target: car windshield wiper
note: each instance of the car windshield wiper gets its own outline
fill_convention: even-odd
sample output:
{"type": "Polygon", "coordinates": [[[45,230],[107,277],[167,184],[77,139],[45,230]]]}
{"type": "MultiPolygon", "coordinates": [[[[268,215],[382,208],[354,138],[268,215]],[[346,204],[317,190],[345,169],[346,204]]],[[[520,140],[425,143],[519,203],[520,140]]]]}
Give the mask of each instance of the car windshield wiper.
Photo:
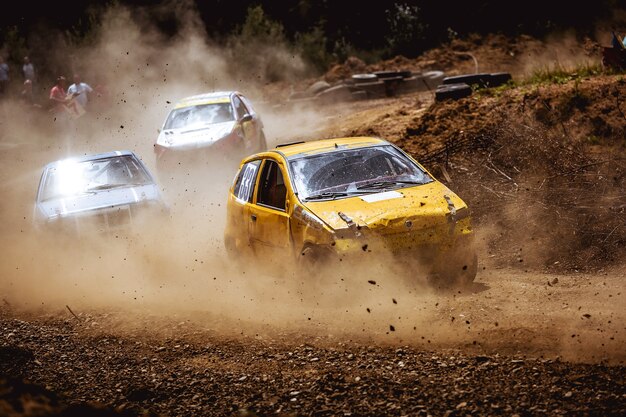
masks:
{"type": "Polygon", "coordinates": [[[330,199],[334,199],[338,197],[343,197],[357,195],[361,195],[369,192],[364,190],[362,191],[353,191],[331,192],[325,192],[311,195],[306,197],[305,200],[311,200],[330,199]]]}
{"type": "Polygon", "coordinates": [[[330,199],[334,199],[338,197],[344,197],[349,195],[351,193],[343,192],[325,192],[321,193],[312,195],[306,197],[305,200],[313,200],[330,199]]]}
{"type": "Polygon", "coordinates": [[[95,186],[87,188],[86,192],[89,192],[101,190],[105,190],[117,188],[133,186],[135,184],[125,183],[120,183],[116,184],[102,184],[95,186]]]}
{"type": "Polygon", "coordinates": [[[377,181],[366,184],[356,187],[358,190],[376,188],[384,188],[400,184],[405,185],[405,184],[412,185],[421,185],[425,183],[420,181],[400,180],[386,180],[384,181],[377,181]]]}

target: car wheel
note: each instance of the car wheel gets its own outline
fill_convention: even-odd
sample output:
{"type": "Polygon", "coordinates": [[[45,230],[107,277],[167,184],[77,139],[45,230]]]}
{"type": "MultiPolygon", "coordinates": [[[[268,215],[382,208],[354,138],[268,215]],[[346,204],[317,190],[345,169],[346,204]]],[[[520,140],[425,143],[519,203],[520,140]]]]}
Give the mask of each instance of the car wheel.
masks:
{"type": "Polygon", "coordinates": [[[455,284],[458,286],[465,287],[470,286],[473,282],[477,274],[478,268],[478,262],[477,255],[475,252],[469,259],[469,261],[461,267],[461,271],[457,275],[455,284]]]}
{"type": "Polygon", "coordinates": [[[443,84],[438,87],[435,93],[435,101],[442,101],[447,99],[451,99],[455,100],[466,97],[470,96],[472,93],[472,89],[469,85],[464,83],[459,84],[443,85],[443,84]]]}
{"type": "Polygon", "coordinates": [[[324,257],[320,249],[312,245],[306,245],[300,252],[298,259],[298,265],[300,269],[304,272],[308,273],[312,273],[317,270],[318,270],[322,263],[322,260],[324,257]]]}
{"type": "Polygon", "coordinates": [[[427,281],[430,286],[436,289],[446,291],[464,288],[471,286],[477,274],[478,267],[477,254],[475,252],[463,259],[457,259],[453,258],[444,264],[433,268],[427,276],[427,281]]]}

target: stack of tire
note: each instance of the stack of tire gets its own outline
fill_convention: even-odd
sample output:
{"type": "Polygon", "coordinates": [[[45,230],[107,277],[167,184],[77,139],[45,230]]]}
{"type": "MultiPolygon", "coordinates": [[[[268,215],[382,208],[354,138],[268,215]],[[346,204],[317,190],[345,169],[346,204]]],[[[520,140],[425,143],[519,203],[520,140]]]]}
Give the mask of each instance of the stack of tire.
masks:
{"type": "Polygon", "coordinates": [[[468,74],[456,76],[445,77],[442,82],[437,88],[435,92],[435,101],[441,101],[451,99],[455,100],[470,96],[475,89],[490,88],[501,86],[509,82],[512,78],[510,73],[502,72],[500,73],[486,73],[468,74]]]}
{"type": "Polygon", "coordinates": [[[357,74],[353,75],[350,80],[353,89],[359,98],[366,98],[371,99],[375,98],[390,97],[401,94],[417,91],[431,90],[437,86],[444,78],[444,73],[441,71],[431,71],[420,73],[414,73],[411,71],[380,71],[375,73],[357,74]]]}
{"type": "Polygon", "coordinates": [[[332,85],[324,81],[319,81],[309,86],[306,90],[292,93],[288,100],[293,103],[314,101],[324,103],[330,103],[391,97],[401,94],[418,91],[430,91],[434,89],[444,80],[445,74],[441,71],[429,71],[415,74],[411,71],[379,71],[370,73],[354,74],[350,79],[344,80],[338,84],[332,85]]]}

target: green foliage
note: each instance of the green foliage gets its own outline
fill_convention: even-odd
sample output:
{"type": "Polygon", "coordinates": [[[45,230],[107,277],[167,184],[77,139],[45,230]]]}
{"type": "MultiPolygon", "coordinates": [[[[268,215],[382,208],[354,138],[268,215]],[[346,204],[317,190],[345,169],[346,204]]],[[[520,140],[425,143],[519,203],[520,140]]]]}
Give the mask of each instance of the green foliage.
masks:
{"type": "Polygon", "coordinates": [[[603,73],[603,68],[599,65],[594,65],[587,64],[576,67],[575,69],[571,70],[566,69],[560,65],[556,65],[555,67],[545,67],[535,72],[524,82],[521,84],[529,84],[533,85],[542,84],[564,84],[568,82],[582,78],[599,75],[603,73]]]}
{"type": "Polygon", "coordinates": [[[264,43],[277,43],[281,44],[285,42],[286,38],[285,38],[283,25],[281,23],[270,20],[265,13],[261,5],[250,7],[247,12],[246,18],[244,23],[240,30],[239,37],[243,42],[264,43]]]}
{"type": "Polygon", "coordinates": [[[81,46],[94,44],[97,40],[101,26],[100,18],[101,10],[93,8],[89,8],[83,17],[80,18],[77,23],[65,31],[65,39],[68,45],[77,47],[81,46]]]}
{"type": "Polygon", "coordinates": [[[391,54],[399,54],[411,57],[417,55],[421,50],[421,46],[424,41],[427,25],[422,22],[420,18],[420,10],[418,6],[404,3],[394,3],[393,7],[386,11],[386,18],[389,29],[389,33],[386,39],[391,54]]]}
{"type": "Polygon", "coordinates": [[[310,65],[319,73],[325,72],[330,65],[332,58],[331,54],[327,50],[327,39],[322,29],[318,25],[311,30],[311,31],[303,33],[297,33],[295,39],[295,47],[306,62],[310,65]]]}
{"type": "Polygon", "coordinates": [[[233,69],[234,73],[244,76],[252,76],[265,82],[272,82],[289,80],[294,77],[298,76],[302,69],[298,64],[293,48],[287,41],[282,24],[272,20],[266,15],[262,7],[258,5],[248,9],[244,24],[236,30],[234,34],[229,37],[227,44],[233,63],[237,64],[233,69]]]}
{"type": "Polygon", "coordinates": [[[5,41],[2,49],[6,49],[8,56],[3,56],[6,60],[20,65],[20,69],[22,62],[24,56],[28,55],[28,50],[27,46],[26,41],[21,35],[16,25],[8,28],[4,37],[5,41]]]}

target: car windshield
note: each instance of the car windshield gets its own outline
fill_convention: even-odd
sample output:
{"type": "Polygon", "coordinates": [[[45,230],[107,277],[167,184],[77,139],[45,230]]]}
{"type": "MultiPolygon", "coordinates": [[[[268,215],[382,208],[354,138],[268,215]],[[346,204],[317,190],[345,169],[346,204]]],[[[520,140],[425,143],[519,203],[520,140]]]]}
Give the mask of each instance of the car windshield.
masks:
{"type": "Polygon", "coordinates": [[[40,196],[41,201],[56,199],[93,193],[103,190],[152,184],[152,180],[138,160],[130,156],[117,156],[109,158],[98,159],[82,162],[64,161],[48,169],[40,196]]]}
{"type": "Polygon", "coordinates": [[[223,103],[215,103],[184,107],[172,110],[165,124],[164,129],[174,129],[200,127],[211,124],[226,122],[235,120],[233,110],[230,102],[223,103]]]}
{"type": "Polygon", "coordinates": [[[394,146],[388,145],[361,148],[337,150],[321,154],[298,157],[290,161],[294,184],[297,190],[299,198],[306,200],[331,199],[410,186],[425,184],[432,181],[431,177],[416,164],[394,146]]]}

